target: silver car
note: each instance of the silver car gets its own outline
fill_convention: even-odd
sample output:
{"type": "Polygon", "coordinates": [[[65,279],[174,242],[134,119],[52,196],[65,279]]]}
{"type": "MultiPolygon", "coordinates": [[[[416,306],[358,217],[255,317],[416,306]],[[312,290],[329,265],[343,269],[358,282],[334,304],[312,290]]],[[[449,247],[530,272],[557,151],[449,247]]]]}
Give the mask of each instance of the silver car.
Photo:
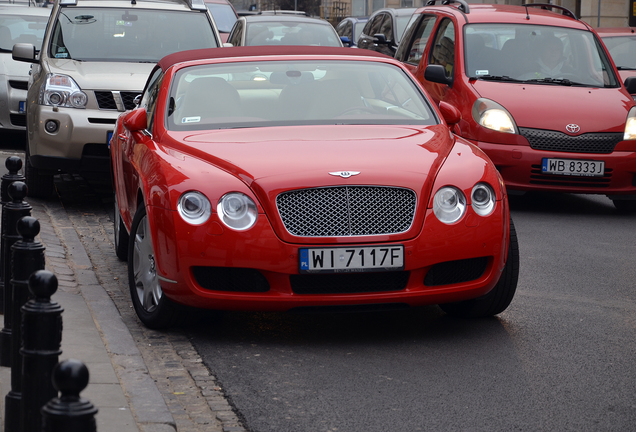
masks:
{"type": "Polygon", "coordinates": [[[0,7],[0,130],[25,130],[26,120],[25,110],[30,67],[28,63],[13,61],[11,54],[12,50],[15,43],[30,43],[39,51],[41,46],[51,8],[7,4],[0,7]]]}
{"type": "Polygon", "coordinates": [[[25,173],[29,196],[46,198],[53,193],[53,176],[59,172],[79,173],[84,176],[95,175],[108,178],[110,169],[108,145],[118,116],[121,112],[135,107],[135,97],[140,94],[151,70],[162,57],[183,50],[218,47],[221,43],[218,31],[211,15],[202,0],[60,0],[55,2],[39,56],[35,44],[15,44],[13,51],[13,59],[33,63],[32,78],[27,100],[27,137],[25,173]]]}

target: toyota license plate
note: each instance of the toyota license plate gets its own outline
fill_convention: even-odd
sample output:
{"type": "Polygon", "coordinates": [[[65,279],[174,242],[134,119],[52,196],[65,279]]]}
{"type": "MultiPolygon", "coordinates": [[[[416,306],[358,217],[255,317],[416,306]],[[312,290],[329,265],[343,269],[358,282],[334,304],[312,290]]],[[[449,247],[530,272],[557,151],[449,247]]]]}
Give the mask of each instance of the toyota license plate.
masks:
{"type": "Polygon", "coordinates": [[[354,272],[389,271],[402,270],[404,266],[404,245],[386,246],[348,247],[324,248],[303,248],[299,250],[299,269],[301,273],[331,273],[354,272]]]}
{"type": "Polygon", "coordinates": [[[566,159],[542,158],[542,172],[546,174],[551,174],[577,176],[604,176],[604,161],[590,160],[566,159]]]}

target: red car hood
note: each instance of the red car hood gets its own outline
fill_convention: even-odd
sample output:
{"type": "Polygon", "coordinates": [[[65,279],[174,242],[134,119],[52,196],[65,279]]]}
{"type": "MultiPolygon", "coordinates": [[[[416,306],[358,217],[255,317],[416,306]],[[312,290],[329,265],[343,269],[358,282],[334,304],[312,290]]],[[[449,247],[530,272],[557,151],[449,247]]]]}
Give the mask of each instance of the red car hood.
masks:
{"type": "Polygon", "coordinates": [[[234,174],[254,190],[258,195],[265,194],[271,198],[282,190],[344,184],[366,184],[399,186],[411,188],[419,194],[423,187],[432,187],[428,173],[436,173],[452,145],[453,141],[447,127],[443,125],[420,128],[405,126],[306,126],[253,128],[181,133],[182,137],[173,136],[186,143],[193,155],[234,174]],[[332,174],[345,171],[360,173],[347,178],[332,174]]]}
{"type": "Polygon", "coordinates": [[[552,85],[519,84],[483,81],[477,80],[473,85],[477,92],[483,97],[496,101],[507,109],[512,115],[518,127],[554,130],[566,132],[565,126],[572,123],[580,126],[579,134],[590,132],[623,132],[628,111],[634,104],[634,99],[615,88],[596,88],[572,87],[552,85]]]}

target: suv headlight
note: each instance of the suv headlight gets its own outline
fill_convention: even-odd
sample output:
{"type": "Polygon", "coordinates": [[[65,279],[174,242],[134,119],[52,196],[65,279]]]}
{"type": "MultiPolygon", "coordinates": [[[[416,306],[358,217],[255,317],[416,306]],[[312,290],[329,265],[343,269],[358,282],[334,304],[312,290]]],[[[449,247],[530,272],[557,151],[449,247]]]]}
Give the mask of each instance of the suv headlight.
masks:
{"type": "Polygon", "coordinates": [[[489,129],[501,132],[517,134],[518,130],[511,114],[501,105],[489,99],[484,98],[480,98],[475,101],[472,110],[472,115],[474,120],[480,125],[489,129]]]}
{"type": "Polygon", "coordinates": [[[87,95],[83,92],[72,78],[66,75],[56,74],[48,74],[44,83],[40,91],[39,104],[43,105],[61,107],[78,108],[82,109],[86,107],[87,101],[87,95]]]}
{"type": "Polygon", "coordinates": [[[449,186],[446,186],[439,189],[436,193],[433,200],[433,211],[437,218],[442,222],[446,224],[450,224],[456,222],[464,215],[466,208],[466,199],[463,193],[457,188],[449,186]]]}
{"type": "Polygon", "coordinates": [[[629,112],[626,121],[624,135],[623,140],[636,140],[636,107],[632,107],[629,112]]]}

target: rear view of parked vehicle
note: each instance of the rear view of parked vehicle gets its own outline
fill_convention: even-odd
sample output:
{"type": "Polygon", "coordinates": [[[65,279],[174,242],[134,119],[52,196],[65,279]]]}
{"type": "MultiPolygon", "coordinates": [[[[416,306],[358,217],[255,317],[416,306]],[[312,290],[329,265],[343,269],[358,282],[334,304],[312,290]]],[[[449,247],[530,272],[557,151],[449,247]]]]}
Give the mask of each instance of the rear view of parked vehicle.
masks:
{"type": "Polygon", "coordinates": [[[636,92],[636,78],[627,78],[624,85],[603,44],[591,26],[579,20],[568,10],[558,6],[530,4],[526,6],[468,4],[462,0],[434,1],[417,10],[396,55],[415,75],[435,100],[449,103],[460,109],[462,118],[454,130],[486,152],[500,171],[509,190],[524,191],[534,190],[607,195],[619,210],[636,211],[636,104],[630,94],[636,92]]]}

